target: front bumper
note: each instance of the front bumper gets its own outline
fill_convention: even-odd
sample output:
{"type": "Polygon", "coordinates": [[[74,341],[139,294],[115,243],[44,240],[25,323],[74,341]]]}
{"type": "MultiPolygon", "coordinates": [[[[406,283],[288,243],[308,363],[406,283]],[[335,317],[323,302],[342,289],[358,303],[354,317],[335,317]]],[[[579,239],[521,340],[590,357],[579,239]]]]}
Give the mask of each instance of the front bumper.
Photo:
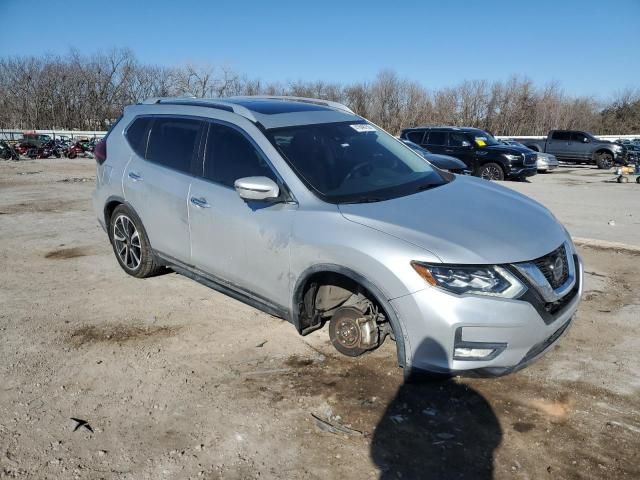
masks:
{"type": "Polygon", "coordinates": [[[519,166],[512,166],[508,174],[508,178],[523,178],[531,176],[536,175],[537,171],[537,167],[535,166],[529,166],[525,167],[519,166]]]}
{"type": "Polygon", "coordinates": [[[405,329],[406,368],[444,374],[493,376],[502,375],[521,369],[535,361],[551,349],[568,330],[580,302],[583,288],[583,265],[576,255],[576,282],[571,299],[550,317],[543,318],[540,312],[540,306],[523,299],[502,299],[491,297],[453,295],[436,288],[427,288],[418,292],[395,299],[391,302],[405,329]],[[472,344],[485,344],[504,345],[504,349],[489,360],[461,360],[453,357],[457,339],[472,344]]]}
{"type": "Polygon", "coordinates": [[[538,160],[536,164],[536,167],[538,171],[542,171],[547,172],[554,170],[559,167],[559,164],[557,160],[555,161],[544,161],[538,160]]]}

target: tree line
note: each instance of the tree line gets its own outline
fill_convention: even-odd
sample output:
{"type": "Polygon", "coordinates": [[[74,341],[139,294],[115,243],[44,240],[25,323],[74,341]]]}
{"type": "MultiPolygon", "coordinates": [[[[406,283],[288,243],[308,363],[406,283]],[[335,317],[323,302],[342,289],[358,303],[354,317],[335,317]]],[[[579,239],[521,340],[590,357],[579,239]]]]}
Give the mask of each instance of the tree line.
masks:
{"type": "Polygon", "coordinates": [[[140,63],[130,49],[115,49],[86,56],[74,50],[65,55],[55,55],[0,58],[0,128],[104,130],[119,116],[124,106],[156,96],[222,97],[236,95],[289,95],[320,98],[344,103],[357,113],[397,135],[402,128],[419,125],[457,125],[478,127],[497,135],[544,135],[551,129],[579,129],[601,134],[627,134],[640,133],[640,89],[624,91],[604,104],[592,97],[567,95],[557,82],[539,86],[526,77],[514,76],[505,81],[467,80],[451,87],[429,90],[416,81],[402,78],[392,70],[381,70],[373,80],[350,83],[317,81],[277,82],[267,83],[225,67],[191,64],[169,67],[140,63]]]}

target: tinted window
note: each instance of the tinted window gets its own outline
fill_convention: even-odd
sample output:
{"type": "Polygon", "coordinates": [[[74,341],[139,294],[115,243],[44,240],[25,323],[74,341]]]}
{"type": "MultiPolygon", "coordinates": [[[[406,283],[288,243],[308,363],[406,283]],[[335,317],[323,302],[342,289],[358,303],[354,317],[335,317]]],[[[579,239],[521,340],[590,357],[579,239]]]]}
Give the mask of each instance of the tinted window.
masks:
{"type": "Polygon", "coordinates": [[[412,131],[407,133],[407,139],[417,144],[421,144],[423,140],[424,135],[424,131],[412,131]]]}
{"type": "Polygon", "coordinates": [[[211,123],[206,146],[204,169],[204,178],[233,188],[235,180],[245,177],[258,176],[265,176],[277,182],[276,176],[262,155],[242,133],[231,127],[224,125],[211,123]]]}
{"type": "Polygon", "coordinates": [[[570,140],[570,132],[564,131],[554,131],[552,135],[552,139],[555,140],[561,140],[566,141],[570,140]]]}
{"type": "Polygon", "coordinates": [[[143,158],[145,157],[148,137],[148,128],[151,121],[151,117],[137,117],[128,128],[126,132],[126,137],[130,145],[136,154],[143,158]]]}
{"type": "Polygon", "coordinates": [[[459,147],[463,146],[463,142],[466,142],[467,145],[470,144],[470,140],[467,136],[466,134],[457,132],[451,132],[449,135],[449,145],[452,146],[459,147]]]}
{"type": "Polygon", "coordinates": [[[296,173],[310,189],[326,200],[336,203],[349,202],[373,202],[411,194],[444,184],[446,180],[421,157],[403,146],[393,137],[372,125],[362,121],[355,123],[347,122],[315,124],[273,129],[268,131],[271,141],[296,173]]]}
{"type": "Polygon", "coordinates": [[[190,172],[192,159],[198,147],[198,143],[201,126],[201,122],[197,120],[166,117],[155,117],[153,121],[146,154],[148,160],[158,164],[184,172],[190,172]]]}
{"type": "Polygon", "coordinates": [[[433,131],[428,133],[427,144],[432,145],[446,145],[447,141],[447,132],[437,131],[433,131]]]}
{"type": "Polygon", "coordinates": [[[574,141],[579,142],[583,142],[585,138],[587,138],[585,134],[577,132],[573,132],[572,134],[571,132],[571,140],[574,141]]]}

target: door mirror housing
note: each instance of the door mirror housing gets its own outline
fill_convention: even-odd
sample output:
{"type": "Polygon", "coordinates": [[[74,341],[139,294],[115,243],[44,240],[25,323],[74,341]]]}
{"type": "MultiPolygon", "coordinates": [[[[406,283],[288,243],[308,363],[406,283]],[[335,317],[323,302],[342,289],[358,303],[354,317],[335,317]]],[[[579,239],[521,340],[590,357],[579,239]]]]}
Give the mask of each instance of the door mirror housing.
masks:
{"type": "Polygon", "coordinates": [[[590,139],[589,138],[585,136],[584,138],[583,136],[583,143],[589,143],[590,141],[590,139]]]}
{"type": "Polygon", "coordinates": [[[464,140],[463,140],[461,144],[462,147],[465,148],[472,148],[472,146],[471,142],[464,140]]]}
{"type": "Polygon", "coordinates": [[[246,177],[238,179],[234,182],[234,187],[239,196],[245,200],[263,201],[268,200],[274,200],[279,198],[280,190],[278,186],[274,181],[267,177],[261,176],[257,176],[253,177],[246,177]]]}

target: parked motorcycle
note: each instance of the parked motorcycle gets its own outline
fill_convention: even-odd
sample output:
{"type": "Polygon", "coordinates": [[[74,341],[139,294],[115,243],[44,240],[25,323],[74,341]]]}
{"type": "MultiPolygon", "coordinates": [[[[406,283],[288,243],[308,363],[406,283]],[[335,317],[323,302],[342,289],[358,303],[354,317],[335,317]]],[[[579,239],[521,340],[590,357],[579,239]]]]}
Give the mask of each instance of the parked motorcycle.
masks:
{"type": "Polygon", "coordinates": [[[88,147],[84,145],[80,142],[76,142],[67,150],[65,154],[69,159],[73,159],[80,155],[84,157],[93,157],[88,147]]]}
{"type": "Polygon", "coordinates": [[[0,158],[7,160],[19,160],[19,155],[17,151],[9,144],[5,141],[0,141],[0,158]]]}
{"type": "Polygon", "coordinates": [[[27,156],[32,159],[43,159],[48,158],[52,156],[56,158],[61,158],[62,154],[61,150],[57,145],[55,141],[52,140],[45,143],[40,147],[30,148],[27,153],[27,156]]]}

